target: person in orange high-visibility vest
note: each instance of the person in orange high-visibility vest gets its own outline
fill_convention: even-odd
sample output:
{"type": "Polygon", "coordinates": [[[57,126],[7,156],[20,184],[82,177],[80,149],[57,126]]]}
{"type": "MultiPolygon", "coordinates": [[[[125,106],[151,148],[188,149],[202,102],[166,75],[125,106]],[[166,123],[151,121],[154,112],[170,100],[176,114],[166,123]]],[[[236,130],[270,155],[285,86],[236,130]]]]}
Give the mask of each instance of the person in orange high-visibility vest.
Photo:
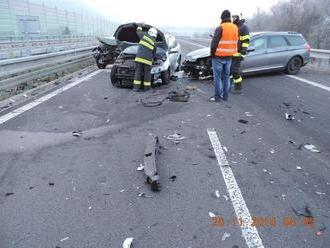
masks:
{"type": "Polygon", "coordinates": [[[221,22],[220,26],[216,28],[211,44],[210,52],[212,59],[212,66],[214,79],[215,89],[215,95],[208,100],[214,102],[218,102],[222,99],[227,102],[230,89],[230,76],[231,70],[232,56],[237,53],[238,45],[238,29],[236,25],[231,22],[231,14],[228,10],[224,10],[221,15],[221,22]]]}

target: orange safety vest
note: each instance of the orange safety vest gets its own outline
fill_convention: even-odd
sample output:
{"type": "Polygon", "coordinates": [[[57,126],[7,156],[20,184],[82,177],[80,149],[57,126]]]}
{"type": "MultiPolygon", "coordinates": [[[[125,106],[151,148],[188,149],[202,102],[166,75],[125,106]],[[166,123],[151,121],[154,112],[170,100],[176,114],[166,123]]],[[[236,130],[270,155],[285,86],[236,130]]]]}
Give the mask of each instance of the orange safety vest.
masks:
{"type": "Polygon", "coordinates": [[[238,50],[238,30],[237,26],[231,23],[223,23],[221,24],[222,30],[222,36],[217,47],[215,54],[218,57],[232,57],[238,50]]]}

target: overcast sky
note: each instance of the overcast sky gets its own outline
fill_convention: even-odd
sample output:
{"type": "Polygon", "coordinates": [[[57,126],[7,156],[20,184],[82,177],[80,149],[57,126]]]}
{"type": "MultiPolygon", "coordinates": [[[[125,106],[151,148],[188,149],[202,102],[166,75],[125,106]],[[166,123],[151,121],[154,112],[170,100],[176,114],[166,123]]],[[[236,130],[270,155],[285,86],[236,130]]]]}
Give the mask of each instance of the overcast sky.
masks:
{"type": "Polygon", "coordinates": [[[187,0],[80,0],[85,2],[95,9],[114,20],[120,22],[130,22],[128,21],[144,22],[152,25],[161,26],[176,26],[181,27],[185,26],[198,27],[208,27],[213,26],[219,21],[222,10],[228,9],[233,13],[242,13],[246,16],[251,16],[257,11],[258,6],[263,10],[268,11],[271,5],[278,2],[278,0],[251,0],[247,1],[223,0],[203,0],[199,1],[187,0]]]}

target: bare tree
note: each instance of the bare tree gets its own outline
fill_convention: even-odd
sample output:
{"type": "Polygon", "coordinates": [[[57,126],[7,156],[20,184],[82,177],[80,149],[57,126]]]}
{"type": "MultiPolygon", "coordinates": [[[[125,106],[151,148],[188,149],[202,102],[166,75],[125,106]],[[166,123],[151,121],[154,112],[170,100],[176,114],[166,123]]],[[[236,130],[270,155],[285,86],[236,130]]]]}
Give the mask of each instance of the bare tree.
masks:
{"type": "Polygon", "coordinates": [[[252,31],[293,31],[302,33],[307,40],[311,43],[313,47],[318,48],[330,49],[330,0],[291,0],[287,1],[282,1],[274,5],[271,9],[270,13],[261,12],[259,8],[249,23],[252,31]]]}

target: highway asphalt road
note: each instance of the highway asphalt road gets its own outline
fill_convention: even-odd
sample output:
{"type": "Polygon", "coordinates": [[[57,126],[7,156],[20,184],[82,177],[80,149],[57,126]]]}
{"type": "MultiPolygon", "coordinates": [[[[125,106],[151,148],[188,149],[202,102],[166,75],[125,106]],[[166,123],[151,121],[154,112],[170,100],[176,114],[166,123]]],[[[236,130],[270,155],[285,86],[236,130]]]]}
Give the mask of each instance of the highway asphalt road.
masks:
{"type": "MultiPolygon", "coordinates": [[[[181,78],[165,86],[143,93],[137,93],[127,89],[114,88],[110,83],[108,70],[99,71],[53,95],[22,104],[18,110],[11,109],[1,113],[0,120],[0,222],[0,248],[52,248],[97,248],[121,247],[126,238],[133,237],[134,248],[213,248],[217,247],[234,248],[254,247],[291,248],[330,248],[330,189],[330,92],[282,74],[272,74],[250,77],[245,80],[243,95],[230,95],[229,102],[211,103],[207,100],[213,93],[212,82],[181,78]],[[144,145],[151,135],[158,135],[163,148],[158,158],[158,165],[162,191],[154,193],[146,183],[143,172],[135,170],[143,161],[144,145]],[[161,106],[148,108],[140,105],[140,99],[155,100],[164,98],[171,89],[183,88],[188,85],[197,86],[187,103],[165,101],[161,106]],[[177,144],[165,138],[176,132],[185,137],[177,144]],[[293,114],[295,119],[291,121],[285,120],[285,113],[293,114]],[[313,144],[317,153],[305,148],[304,144],[313,144]],[[81,131],[81,137],[73,137],[72,131],[81,131]],[[141,192],[146,192],[146,197],[138,197],[141,192]],[[240,124],[240,118],[249,122],[240,124]]],[[[328,86],[330,74],[315,71],[305,67],[297,76],[328,86]]],[[[206,40],[181,40],[184,53],[208,44],[206,40]]]]}

